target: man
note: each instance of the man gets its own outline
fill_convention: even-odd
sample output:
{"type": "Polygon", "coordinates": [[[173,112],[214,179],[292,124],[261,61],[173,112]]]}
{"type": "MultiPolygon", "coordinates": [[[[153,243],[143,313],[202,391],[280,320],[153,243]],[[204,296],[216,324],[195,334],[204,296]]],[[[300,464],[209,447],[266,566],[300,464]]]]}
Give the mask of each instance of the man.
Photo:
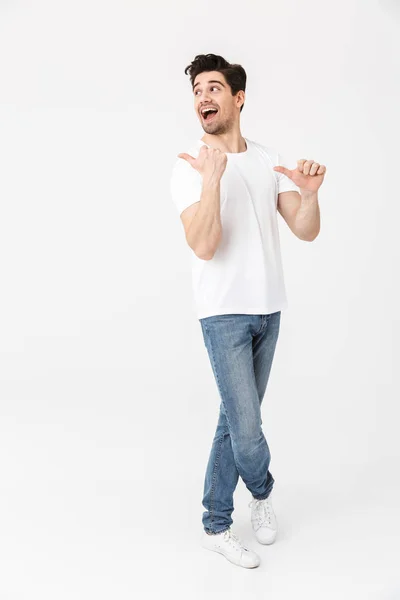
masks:
{"type": "Polygon", "coordinates": [[[187,152],[178,155],[171,175],[171,193],[184,227],[186,240],[192,251],[192,281],[198,318],[221,400],[218,421],[205,475],[203,502],[203,546],[222,554],[234,564],[249,568],[259,566],[260,559],[257,553],[244,546],[232,529],[233,495],[240,475],[251,494],[251,523],[257,541],[263,544],[272,544],[277,534],[277,523],[270,497],[275,479],[269,470],[270,451],[262,429],[261,405],[266,389],[279,332],[281,310],[287,306],[278,233],[277,212],[281,214],[291,230],[300,240],[313,241],[319,233],[320,218],[317,192],[323,180],[326,168],[313,160],[299,159],[295,170],[288,169],[274,149],[241,136],[240,116],[245,100],[246,74],[241,65],[229,64],[221,55],[197,55],[184,72],[190,74],[195,111],[205,133],[187,152]]]}

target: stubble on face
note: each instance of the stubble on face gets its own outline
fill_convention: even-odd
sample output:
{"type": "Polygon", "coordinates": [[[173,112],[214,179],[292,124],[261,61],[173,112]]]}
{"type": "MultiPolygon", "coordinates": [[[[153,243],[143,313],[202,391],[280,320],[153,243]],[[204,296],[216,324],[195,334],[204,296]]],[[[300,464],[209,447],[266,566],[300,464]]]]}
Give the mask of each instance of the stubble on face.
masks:
{"type": "Polygon", "coordinates": [[[233,118],[227,118],[223,119],[219,111],[214,122],[207,124],[207,121],[202,120],[201,124],[204,131],[209,134],[218,135],[225,134],[229,132],[232,128],[233,124],[233,118]]]}

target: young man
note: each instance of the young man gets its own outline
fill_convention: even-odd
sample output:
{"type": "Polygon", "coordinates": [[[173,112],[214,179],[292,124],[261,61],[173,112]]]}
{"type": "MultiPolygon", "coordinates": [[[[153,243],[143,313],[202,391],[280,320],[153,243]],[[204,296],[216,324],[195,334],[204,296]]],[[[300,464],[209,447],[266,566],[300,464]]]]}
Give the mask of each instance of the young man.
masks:
{"type": "Polygon", "coordinates": [[[195,111],[205,133],[187,152],[179,154],[172,171],[171,194],[184,227],[186,240],[192,251],[192,281],[197,314],[221,401],[218,421],[205,474],[203,502],[203,546],[220,553],[235,564],[249,568],[260,565],[259,555],[244,546],[232,529],[233,495],[240,475],[251,494],[251,522],[256,539],[262,544],[272,544],[277,534],[277,523],[270,497],[275,479],[269,470],[270,451],[262,429],[261,405],[266,389],[279,332],[281,310],[287,306],[280,250],[277,217],[278,211],[295,235],[302,240],[313,241],[319,233],[320,217],[317,192],[323,180],[326,168],[313,160],[299,159],[294,170],[287,168],[275,150],[242,136],[240,130],[240,116],[245,99],[246,73],[240,65],[230,64],[220,55],[197,55],[184,72],[190,74],[195,111]]]}

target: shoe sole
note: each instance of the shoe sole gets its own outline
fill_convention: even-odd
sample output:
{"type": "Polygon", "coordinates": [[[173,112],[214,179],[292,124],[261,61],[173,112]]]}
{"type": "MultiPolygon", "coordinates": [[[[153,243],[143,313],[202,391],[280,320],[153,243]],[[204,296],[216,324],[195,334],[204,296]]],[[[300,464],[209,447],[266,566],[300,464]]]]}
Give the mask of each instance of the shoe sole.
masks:
{"type": "Polygon", "coordinates": [[[270,545],[274,543],[276,539],[277,535],[276,533],[274,536],[274,537],[267,541],[263,541],[259,539],[258,538],[256,533],[255,532],[255,536],[258,542],[263,545],[270,545]]]}

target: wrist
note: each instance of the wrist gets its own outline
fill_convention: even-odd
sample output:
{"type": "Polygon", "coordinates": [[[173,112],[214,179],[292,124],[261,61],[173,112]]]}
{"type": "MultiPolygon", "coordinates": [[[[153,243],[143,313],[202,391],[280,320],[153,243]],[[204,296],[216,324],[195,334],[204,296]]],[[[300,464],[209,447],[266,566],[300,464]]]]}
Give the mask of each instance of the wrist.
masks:
{"type": "Polygon", "coordinates": [[[203,179],[203,188],[214,189],[220,186],[220,179],[219,177],[211,176],[204,176],[203,179]]]}
{"type": "Polygon", "coordinates": [[[302,203],[304,201],[308,203],[312,203],[317,201],[318,199],[318,193],[313,191],[309,191],[300,189],[301,195],[301,199],[302,203]]]}

